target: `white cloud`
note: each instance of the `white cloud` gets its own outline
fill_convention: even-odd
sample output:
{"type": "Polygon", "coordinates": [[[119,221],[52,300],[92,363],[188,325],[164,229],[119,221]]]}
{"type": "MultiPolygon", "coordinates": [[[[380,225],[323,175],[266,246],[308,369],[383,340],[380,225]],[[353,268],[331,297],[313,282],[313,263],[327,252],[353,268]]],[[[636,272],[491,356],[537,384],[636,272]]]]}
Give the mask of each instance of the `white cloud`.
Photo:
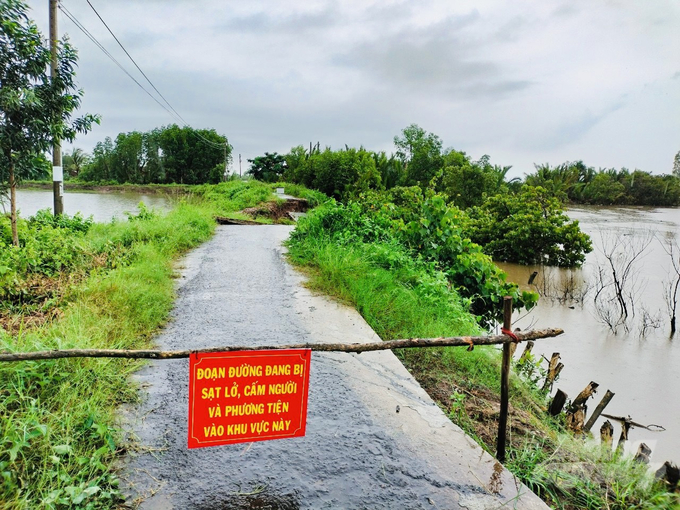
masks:
{"type": "MultiPolygon", "coordinates": [[[[322,145],[358,145],[391,151],[392,137],[413,121],[438,134],[447,144],[477,157],[489,153],[497,164],[513,164],[517,175],[532,170],[532,163],[581,159],[593,166],[631,166],[660,173],[670,171],[672,156],[680,147],[677,49],[680,45],[680,6],[673,0],[652,2],[593,0],[579,0],[559,3],[524,0],[510,3],[497,0],[450,2],[443,0],[395,1],[308,1],[302,2],[168,1],[92,0],[106,21],[154,83],[189,123],[197,127],[212,127],[227,135],[244,160],[267,151],[285,151],[294,145],[320,141],[322,145]]],[[[122,131],[145,130],[174,121],[61,15],[60,29],[69,33],[80,52],[79,84],[86,90],[82,109],[103,114],[103,124],[76,144],[89,149],[97,141],[122,131]]],[[[134,69],[85,2],[65,0],[64,4],[130,71],[134,69]]],[[[47,27],[47,6],[42,1],[32,0],[33,15],[45,31],[47,27]]]]}

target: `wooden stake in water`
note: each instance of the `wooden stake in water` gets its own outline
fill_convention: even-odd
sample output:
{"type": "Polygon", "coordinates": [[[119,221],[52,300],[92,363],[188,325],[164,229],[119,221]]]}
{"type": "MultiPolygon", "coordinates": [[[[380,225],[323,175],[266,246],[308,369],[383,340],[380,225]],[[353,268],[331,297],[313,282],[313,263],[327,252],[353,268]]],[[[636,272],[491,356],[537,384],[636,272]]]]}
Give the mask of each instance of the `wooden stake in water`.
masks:
{"type": "MultiPolygon", "coordinates": [[[[509,378],[511,354],[510,343],[503,344],[503,354],[501,380],[500,412],[497,445],[497,458],[499,462],[504,462],[506,455],[506,435],[509,399],[509,378]]],[[[503,303],[504,319],[503,329],[510,330],[511,326],[512,306],[512,297],[506,296],[503,303]]]]}

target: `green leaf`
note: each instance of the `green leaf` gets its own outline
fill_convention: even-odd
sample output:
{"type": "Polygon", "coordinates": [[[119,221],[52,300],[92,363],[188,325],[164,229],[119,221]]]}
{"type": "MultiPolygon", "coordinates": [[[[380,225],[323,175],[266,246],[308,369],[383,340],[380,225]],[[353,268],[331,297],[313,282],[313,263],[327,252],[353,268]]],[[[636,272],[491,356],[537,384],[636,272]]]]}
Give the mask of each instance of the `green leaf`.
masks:
{"type": "Polygon", "coordinates": [[[71,449],[70,445],[58,445],[53,448],[56,453],[60,455],[63,455],[71,453],[72,449],[71,449]]]}

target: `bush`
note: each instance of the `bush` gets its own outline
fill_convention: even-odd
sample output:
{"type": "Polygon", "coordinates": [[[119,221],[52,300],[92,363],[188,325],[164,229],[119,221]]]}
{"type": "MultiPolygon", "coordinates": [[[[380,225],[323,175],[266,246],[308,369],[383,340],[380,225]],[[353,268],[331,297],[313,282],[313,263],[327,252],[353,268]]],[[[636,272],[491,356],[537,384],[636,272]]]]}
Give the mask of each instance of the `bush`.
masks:
{"type": "MultiPolygon", "coordinates": [[[[379,208],[381,194],[374,194],[360,205],[354,201],[346,205],[331,202],[313,212],[306,218],[298,223],[298,228],[292,233],[290,243],[296,253],[304,252],[307,245],[319,242],[345,248],[366,245],[372,248],[359,248],[364,253],[370,253],[376,265],[394,270],[396,261],[410,260],[412,265],[423,275],[445,281],[456,290],[483,325],[488,326],[502,316],[502,300],[505,295],[513,296],[516,308],[532,308],[538,297],[533,293],[521,292],[515,284],[507,283],[505,275],[480,248],[463,235],[462,228],[465,222],[465,214],[457,208],[449,208],[441,196],[436,195],[424,200],[411,202],[411,211],[405,202],[400,207],[389,203],[379,208]]],[[[314,263],[308,256],[306,262],[314,263]]],[[[399,191],[407,192],[408,188],[399,191]]]]}
{"type": "Polygon", "coordinates": [[[584,262],[586,254],[592,251],[592,244],[588,235],[580,231],[577,221],[570,221],[558,200],[541,187],[524,186],[518,195],[499,195],[487,199],[484,205],[470,209],[469,233],[472,240],[483,246],[484,252],[495,260],[513,262],[521,264],[542,264],[565,267],[579,266],[584,262]]]}

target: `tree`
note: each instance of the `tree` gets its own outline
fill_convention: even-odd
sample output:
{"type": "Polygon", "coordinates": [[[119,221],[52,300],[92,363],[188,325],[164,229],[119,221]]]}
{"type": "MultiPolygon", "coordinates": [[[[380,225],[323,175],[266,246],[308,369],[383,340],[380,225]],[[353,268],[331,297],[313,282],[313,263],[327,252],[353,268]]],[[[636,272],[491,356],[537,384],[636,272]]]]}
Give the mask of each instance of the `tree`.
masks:
{"type": "Polygon", "coordinates": [[[215,174],[214,170],[219,164],[230,163],[232,148],[226,137],[220,135],[213,129],[194,129],[188,126],[180,127],[176,125],[161,128],[158,139],[159,147],[163,154],[162,163],[165,174],[165,182],[170,183],[195,184],[212,183],[219,183],[223,176],[215,174]]]}
{"type": "Polygon", "coordinates": [[[81,179],[88,181],[106,181],[111,180],[121,183],[127,182],[137,184],[160,183],[174,183],[193,184],[216,183],[223,181],[227,163],[231,160],[231,147],[225,137],[218,134],[213,130],[197,130],[187,126],[170,125],[142,133],[137,131],[119,134],[113,142],[108,136],[104,142],[98,142],[94,149],[92,161],[83,171],[81,179]]]}
{"type": "Polygon", "coordinates": [[[266,182],[277,182],[286,169],[287,165],[285,156],[274,153],[265,152],[265,156],[259,156],[253,159],[248,160],[251,164],[250,169],[247,173],[251,174],[255,179],[266,182]]]}
{"type": "Polygon", "coordinates": [[[589,237],[581,231],[577,221],[570,221],[557,198],[541,187],[524,186],[518,195],[509,195],[503,194],[488,198],[482,205],[468,210],[471,219],[467,233],[472,241],[483,246],[485,252],[495,260],[527,264],[542,264],[565,267],[579,266],[584,262],[586,253],[592,251],[592,245],[589,237]]]}
{"type": "Polygon", "coordinates": [[[74,81],[77,54],[65,38],[59,43],[57,73],[51,80],[47,72],[51,57],[48,45],[35,24],[27,15],[28,6],[19,0],[3,0],[0,4],[0,165],[2,182],[7,182],[10,190],[10,214],[13,245],[18,246],[16,203],[16,183],[28,175],[35,157],[50,148],[55,139],[73,141],[77,133],[87,132],[93,123],[98,123],[99,117],[88,115],[72,120],[71,115],[80,105],[82,91],[76,88],[74,81]]]}
{"type": "Polygon", "coordinates": [[[70,177],[78,177],[80,173],[89,161],[89,156],[81,148],[73,148],[70,154],[64,155],[62,163],[65,171],[67,172],[70,177]]]}
{"type": "Polygon", "coordinates": [[[397,149],[396,156],[406,165],[406,185],[419,185],[426,188],[430,181],[442,167],[443,163],[442,150],[442,142],[438,136],[432,133],[428,133],[416,124],[412,124],[402,130],[402,137],[395,136],[394,143],[397,149]]]}
{"type": "Polygon", "coordinates": [[[678,151],[674,157],[673,170],[672,172],[674,176],[680,178],[680,151],[678,151]]]}

